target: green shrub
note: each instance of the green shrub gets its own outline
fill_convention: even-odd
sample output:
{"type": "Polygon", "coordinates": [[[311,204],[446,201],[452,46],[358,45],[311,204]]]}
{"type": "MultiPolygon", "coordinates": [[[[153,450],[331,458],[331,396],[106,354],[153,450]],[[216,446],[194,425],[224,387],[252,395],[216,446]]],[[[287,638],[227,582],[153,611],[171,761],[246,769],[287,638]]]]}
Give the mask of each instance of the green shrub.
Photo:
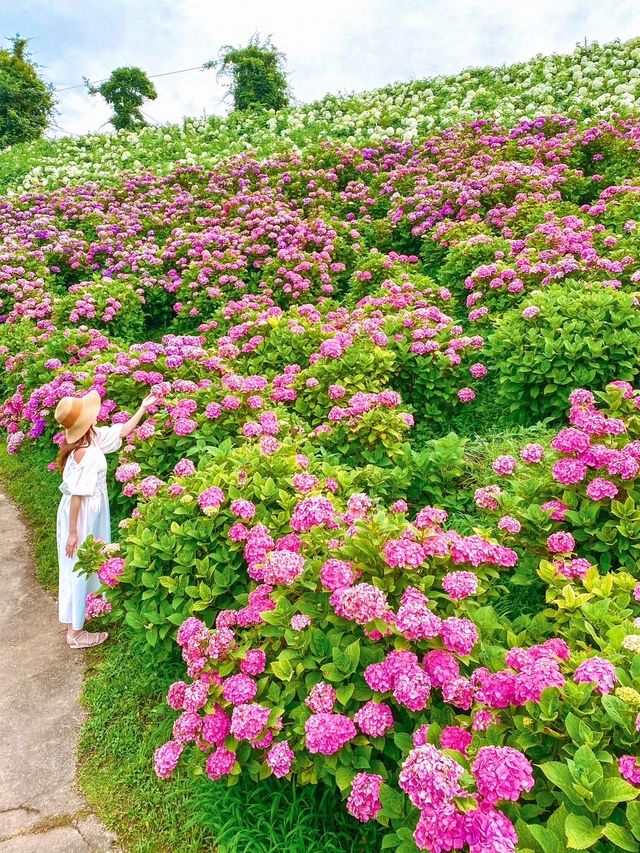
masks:
{"type": "Polygon", "coordinates": [[[499,395],[511,412],[518,412],[525,422],[543,418],[559,419],[566,410],[568,393],[575,387],[600,387],[615,379],[631,381],[640,373],[640,316],[635,295],[603,288],[599,285],[592,287],[563,285],[533,294],[524,308],[507,312],[496,324],[488,345],[488,359],[498,377],[499,395]]]}

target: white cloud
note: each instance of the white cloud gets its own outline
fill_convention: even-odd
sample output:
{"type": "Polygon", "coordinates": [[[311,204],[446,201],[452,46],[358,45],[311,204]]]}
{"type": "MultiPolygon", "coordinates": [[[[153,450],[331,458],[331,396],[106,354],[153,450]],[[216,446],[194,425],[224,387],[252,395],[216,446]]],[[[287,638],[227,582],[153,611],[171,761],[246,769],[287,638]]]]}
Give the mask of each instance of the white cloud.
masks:
{"type": "MultiPolygon", "coordinates": [[[[31,46],[37,60],[46,66],[47,76],[60,86],[81,82],[82,77],[102,78],[118,65],[137,64],[151,74],[194,66],[216,56],[222,43],[244,44],[254,32],[271,35],[275,44],[285,52],[292,90],[300,101],[310,101],[332,91],[359,91],[406,79],[453,73],[469,66],[520,62],[538,53],[570,52],[577,41],[628,39],[640,33],[640,5],[633,0],[619,0],[615,4],[577,0],[536,0],[535,4],[518,0],[361,0],[326,0],[314,5],[291,0],[238,0],[234,4],[212,0],[87,0],[81,4],[75,0],[27,0],[3,29],[36,36],[31,46]]],[[[154,79],[159,98],[144,109],[159,122],[180,121],[183,116],[225,112],[224,91],[212,72],[193,72],[154,79]]],[[[81,88],[59,93],[59,126],[76,134],[93,130],[108,121],[109,111],[99,97],[91,98],[81,88]]]]}

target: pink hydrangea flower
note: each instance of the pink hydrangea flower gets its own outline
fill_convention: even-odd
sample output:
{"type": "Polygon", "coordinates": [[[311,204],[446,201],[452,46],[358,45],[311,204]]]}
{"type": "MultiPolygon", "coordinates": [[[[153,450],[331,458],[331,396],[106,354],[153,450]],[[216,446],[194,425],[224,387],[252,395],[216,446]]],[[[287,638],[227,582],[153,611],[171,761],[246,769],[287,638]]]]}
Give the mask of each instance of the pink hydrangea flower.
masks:
{"type": "Polygon", "coordinates": [[[573,552],[575,548],[575,541],[572,535],[565,531],[560,531],[550,535],[546,541],[547,546],[552,553],[564,553],[569,554],[573,552]]]}
{"type": "Polygon", "coordinates": [[[459,781],[464,769],[451,758],[438,750],[435,746],[427,743],[411,750],[403,763],[399,777],[399,786],[406,793],[413,804],[420,810],[449,803],[462,792],[459,781]]]}
{"type": "Polygon", "coordinates": [[[440,635],[444,644],[445,648],[462,656],[469,655],[479,638],[477,629],[473,622],[467,619],[455,617],[449,617],[443,621],[440,635]]]}
{"type": "Polygon", "coordinates": [[[221,489],[215,486],[207,489],[198,496],[198,504],[205,515],[213,515],[216,511],[224,501],[224,495],[221,489]]]}
{"type": "Polygon", "coordinates": [[[507,476],[513,473],[517,465],[517,461],[512,455],[502,455],[497,457],[492,464],[492,469],[501,476],[507,476]]]}
{"type": "Polygon", "coordinates": [[[353,779],[350,795],[347,800],[347,811],[362,823],[375,818],[382,807],[379,795],[381,785],[383,781],[381,775],[359,772],[353,779]]]}
{"type": "Polygon", "coordinates": [[[263,578],[266,583],[273,585],[291,586],[302,574],[304,569],[304,558],[297,553],[286,550],[277,550],[270,552],[267,556],[264,566],[264,573],[263,578]]]}
{"type": "Polygon", "coordinates": [[[170,777],[177,765],[183,749],[183,744],[173,741],[169,741],[154,751],[154,767],[156,775],[161,779],[166,779],[170,777]]]}
{"type": "Polygon", "coordinates": [[[540,505],[541,510],[550,512],[550,519],[556,521],[563,521],[566,513],[569,509],[569,507],[560,501],[556,500],[552,500],[540,505]]]}
{"type": "Polygon", "coordinates": [[[540,462],[544,456],[545,451],[541,444],[533,443],[532,444],[528,444],[523,447],[520,452],[520,457],[526,464],[535,464],[540,462]]]}
{"type": "Polygon", "coordinates": [[[423,659],[423,664],[429,676],[434,687],[441,687],[448,682],[456,678],[460,675],[460,670],[459,663],[451,652],[445,650],[433,649],[426,654],[423,659]]]}
{"type": "Polygon", "coordinates": [[[478,589],[478,581],[477,577],[473,572],[465,571],[456,571],[447,573],[442,579],[442,587],[452,600],[459,600],[476,594],[478,589]]]}
{"type": "Polygon", "coordinates": [[[113,587],[119,583],[125,567],[125,559],[113,557],[101,564],[98,570],[98,575],[100,582],[106,586],[113,587]]]}
{"type": "Polygon", "coordinates": [[[471,743],[473,738],[471,733],[466,731],[458,726],[448,726],[443,728],[440,737],[440,748],[455,750],[465,755],[468,747],[471,743]]]}
{"type": "Polygon", "coordinates": [[[386,704],[373,701],[369,701],[358,710],[353,718],[355,722],[364,734],[373,737],[380,737],[393,727],[394,720],[391,708],[386,704]]]}
{"type": "Polygon", "coordinates": [[[290,623],[293,630],[300,631],[307,627],[311,624],[311,620],[309,616],[301,614],[296,614],[291,617],[290,623]]]}
{"type": "Polygon", "coordinates": [[[604,694],[611,692],[618,680],[614,666],[607,660],[597,656],[585,660],[576,668],[573,679],[575,683],[593,683],[597,685],[597,692],[604,694]]]}
{"type": "Polygon", "coordinates": [[[223,747],[219,747],[208,756],[205,767],[206,774],[212,781],[216,781],[221,778],[230,774],[236,759],[235,753],[223,747]]]}
{"type": "Polygon", "coordinates": [[[243,673],[247,675],[254,676],[260,675],[264,671],[266,664],[266,655],[264,651],[260,649],[251,649],[246,652],[244,659],[240,662],[240,668],[243,673]]]}
{"type": "Polygon", "coordinates": [[[254,680],[245,674],[241,673],[227,677],[223,684],[222,694],[225,699],[232,704],[237,705],[249,703],[254,699],[257,691],[257,686],[254,680]]]}
{"type": "Polygon", "coordinates": [[[331,558],[324,562],[320,570],[320,583],[327,589],[333,591],[344,587],[348,587],[353,585],[355,578],[355,572],[350,563],[337,559],[331,558]]]}
{"type": "Polygon", "coordinates": [[[352,720],[343,715],[335,713],[322,713],[315,714],[308,718],[305,724],[305,740],[307,748],[313,754],[331,755],[338,751],[347,743],[357,735],[357,730],[352,720]]]}
{"type": "Polygon", "coordinates": [[[521,523],[516,519],[509,515],[505,515],[499,519],[498,524],[498,528],[506,531],[512,534],[518,534],[521,530],[521,523]]]}
{"type": "Polygon", "coordinates": [[[281,778],[287,775],[290,771],[292,762],[295,756],[287,741],[281,741],[273,745],[267,754],[265,760],[272,771],[274,776],[281,778]]]}
{"type": "Polygon", "coordinates": [[[510,747],[488,747],[481,747],[472,766],[472,771],[475,777],[478,792],[485,801],[493,805],[502,800],[517,801],[523,792],[532,790],[534,783],[531,764],[523,753],[510,747]]]}
{"type": "Polygon", "coordinates": [[[325,682],[319,682],[314,686],[305,700],[305,704],[316,714],[325,713],[329,713],[333,710],[336,700],[336,693],[334,688],[329,684],[325,682]]]}
{"type": "Polygon", "coordinates": [[[389,605],[385,594],[375,586],[363,582],[350,587],[345,587],[335,590],[331,596],[330,602],[339,616],[362,625],[377,619],[382,619],[389,611],[389,605]]]}
{"type": "Polygon", "coordinates": [[[598,501],[605,499],[611,499],[615,498],[619,491],[617,486],[612,482],[606,479],[600,478],[595,478],[587,485],[586,494],[591,500],[598,501]]]}
{"type": "Polygon", "coordinates": [[[626,755],[619,758],[618,765],[621,776],[628,782],[636,787],[640,787],[640,766],[636,757],[631,755],[626,755]]]}
{"type": "Polygon", "coordinates": [[[255,740],[267,725],[270,713],[270,709],[257,703],[237,704],[232,711],[230,732],[237,740],[255,740]]]}

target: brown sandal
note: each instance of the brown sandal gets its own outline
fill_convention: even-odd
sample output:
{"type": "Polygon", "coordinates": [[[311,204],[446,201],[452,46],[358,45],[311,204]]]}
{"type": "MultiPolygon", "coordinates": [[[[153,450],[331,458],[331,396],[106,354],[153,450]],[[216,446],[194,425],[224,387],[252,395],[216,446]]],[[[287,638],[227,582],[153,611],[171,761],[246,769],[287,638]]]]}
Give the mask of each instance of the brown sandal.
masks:
{"type": "Polygon", "coordinates": [[[106,632],[90,633],[84,630],[71,639],[67,638],[67,643],[71,649],[84,649],[93,647],[101,644],[108,639],[108,633],[106,632]]]}

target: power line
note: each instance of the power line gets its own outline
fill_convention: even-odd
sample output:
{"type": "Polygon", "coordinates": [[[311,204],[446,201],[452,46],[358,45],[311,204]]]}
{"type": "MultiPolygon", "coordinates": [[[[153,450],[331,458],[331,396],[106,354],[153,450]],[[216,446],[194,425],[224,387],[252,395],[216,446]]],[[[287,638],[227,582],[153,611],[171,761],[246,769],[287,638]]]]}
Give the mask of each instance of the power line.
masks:
{"type": "MultiPolygon", "coordinates": [[[[189,72],[197,70],[205,70],[205,65],[195,67],[149,75],[150,78],[154,78],[167,76],[189,72]]],[[[63,92],[78,88],[84,88],[86,83],[82,83],[60,88],[54,88],[52,92],[63,92]]],[[[104,82],[110,78],[104,78],[94,81],[90,81],[91,85],[93,85],[104,82]]]]}

